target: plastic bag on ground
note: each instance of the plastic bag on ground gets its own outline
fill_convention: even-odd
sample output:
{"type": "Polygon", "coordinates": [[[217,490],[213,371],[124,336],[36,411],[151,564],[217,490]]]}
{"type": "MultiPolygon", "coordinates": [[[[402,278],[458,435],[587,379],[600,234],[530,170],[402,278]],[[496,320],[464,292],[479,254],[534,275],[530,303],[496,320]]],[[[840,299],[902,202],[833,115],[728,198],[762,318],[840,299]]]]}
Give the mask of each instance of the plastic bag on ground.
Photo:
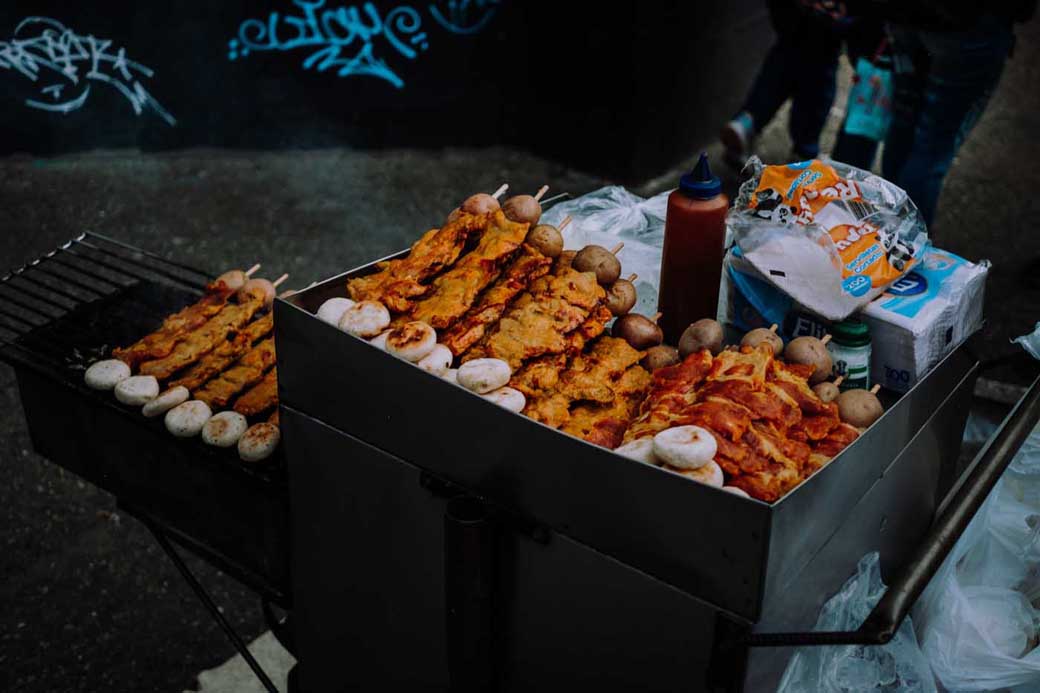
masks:
{"type": "MultiPolygon", "coordinates": [[[[799,649],[791,659],[778,688],[778,693],[847,693],[869,691],[911,693],[933,693],[937,690],[927,662],[918,645],[909,617],[887,645],[874,647],[860,646],[809,647],[799,649]]],[[[818,631],[834,631],[853,630],[859,627],[887,589],[881,580],[878,554],[874,552],[860,559],[856,574],[847,581],[841,590],[825,604],[815,627],[818,631]]]]}
{"type": "Polygon", "coordinates": [[[655,314],[657,305],[667,192],[646,200],[618,186],[610,186],[554,206],[543,214],[541,223],[559,226],[568,215],[573,219],[562,231],[566,250],[577,250],[589,244],[596,244],[609,249],[623,241],[624,247],[617,255],[622,265],[622,277],[638,274],[636,285],[638,300],[632,311],[646,315],[655,314]]]}

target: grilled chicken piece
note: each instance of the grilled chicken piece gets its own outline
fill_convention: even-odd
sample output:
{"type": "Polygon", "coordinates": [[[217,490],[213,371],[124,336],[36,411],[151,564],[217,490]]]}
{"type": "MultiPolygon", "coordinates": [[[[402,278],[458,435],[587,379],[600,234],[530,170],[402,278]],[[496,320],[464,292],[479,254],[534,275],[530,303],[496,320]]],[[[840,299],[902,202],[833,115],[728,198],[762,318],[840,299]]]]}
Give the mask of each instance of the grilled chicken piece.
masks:
{"type": "Polygon", "coordinates": [[[382,302],[391,312],[404,313],[410,308],[414,299],[424,295],[429,289],[427,282],[455,263],[471,236],[483,232],[488,223],[489,216],[461,213],[457,218],[439,229],[431,229],[419,239],[405,258],[387,261],[377,273],[352,279],[347,284],[348,295],[355,301],[368,300],[382,302]]]}
{"type": "Polygon", "coordinates": [[[140,374],[151,375],[161,380],[167,379],[183,368],[192,364],[227,340],[230,335],[248,323],[258,311],[264,307],[264,297],[259,294],[245,294],[240,303],[227,305],[201,327],[189,333],[177,344],[169,355],[161,359],[141,363],[140,374]]]}
{"type": "Polygon", "coordinates": [[[520,246],[528,232],[528,224],[509,221],[500,210],[490,214],[488,225],[475,248],[461,257],[451,268],[433,280],[427,296],[414,304],[404,321],[412,320],[424,322],[439,330],[448,328],[460,319],[475,303],[479,294],[500,275],[503,266],[520,246]]]}
{"type": "Polygon", "coordinates": [[[178,342],[190,332],[199,328],[223,309],[234,292],[228,289],[221,288],[206,294],[197,302],[164,319],[161,327],[130,346],[113,350],[113,356],[134,368],[142,362],[164,358],[170,354],[178,342]]]}
{"type": "Polygon", "coordinates": [[[273,313],[268,313],[248,325],[231,339],[221,344],[190,368],[182,375],[169,383],[167,387],[183,386],[192,391],[200,387],[206,382],[220,373],[251,348],[254,342],[268,335],[273,329],[273,313]]]}
{"type": "Polygon", "coordinates": [[[278,405],[277,374],[277,368],[272,368],[257,384],[240,396],[233,407],[234,411],[248,417],[257,415],[278,405]]]}
{"type": "Polygon", "coordinates": [[[215,409],[223,408],[237,395],[260,381],[268,369],[274,366],[276,359],[274,337],[263,340],[240,358],[235,365],[207,383],[199,390],[193,393],[194,398],[205,402],[215,409]]]}

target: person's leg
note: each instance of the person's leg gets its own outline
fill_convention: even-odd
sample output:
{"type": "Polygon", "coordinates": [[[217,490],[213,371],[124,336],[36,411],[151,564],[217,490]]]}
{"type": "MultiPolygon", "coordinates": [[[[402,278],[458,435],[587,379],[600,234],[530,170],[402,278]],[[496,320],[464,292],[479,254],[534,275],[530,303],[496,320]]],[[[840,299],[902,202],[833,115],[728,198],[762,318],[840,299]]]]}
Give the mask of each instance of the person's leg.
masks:
{"type": "Polygon", "coordinates": [[[922,45],[917,31],[900,27],[891,27],[894,93],[892,108],[892,120],[884,144],[882,162],[882,175],[890,181],[897,179],[909,156],[920,110],[929,63],[929,59],[922,45]]]}
{"type": "MultiPolygon", "coordinates": [[[[899,140],[891,162],[886,161],[886,176],[905,189],[920,210],[926,222],[931,225],[944,178],[958,149],[983,112],[998,82],[1013,41],[1010,21],[986,18],[969,30],[962,32],[919,32],[920,41],[930,57],[909,146],[899,140]]],[[[899,132],[900,138],[906,138],[906,132],[899,132]]]]}
{"type": "Polygon", "coordinates": [[[792,101],[789,129],[795,155],[803,159],[816,158],[819,153],[819,138],[831,109],[836,91],[835,80],[841,45],[840,34],[829,21],[817,20],[810,23],[813,28],[804,34],[797,48],[797,74],[792,101]]]}
{"type": "Polygon", "coordinates": [[[791,95],[796,78],[798,37],[801,30],[802,16],[793,0],[771,0],[768,4],[771,21],[777,38],[764,59],[739,112],[723,127],[720,136],[726,149],[726,155],[733,165],[741,165],[748,152],[752,138],[768,124],[782,105],[791,95]]]}

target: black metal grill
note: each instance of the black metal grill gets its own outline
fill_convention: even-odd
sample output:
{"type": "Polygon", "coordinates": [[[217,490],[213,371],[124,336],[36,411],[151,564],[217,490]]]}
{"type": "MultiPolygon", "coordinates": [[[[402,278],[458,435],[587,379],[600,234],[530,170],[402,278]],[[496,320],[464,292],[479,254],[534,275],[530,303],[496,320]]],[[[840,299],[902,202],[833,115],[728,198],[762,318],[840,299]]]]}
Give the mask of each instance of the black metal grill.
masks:
{"type": "Polygon", "coordinates": [[[108,356],[113,346],[130,344],[160,325],[164,317],[197,300],[211,274],[97,234],[85,233],[0,278],[0,358],[14,366],[34,447],[43,455],[115,495],[122,506],[277,603],[288,604],[287,491],[283,456],[277,452],[271,464],[251,467],[240,462],[235,451],[210,448],[197,439],[185,440],[170,437],[162,421],[145,419],[138,409],[120,405],[110,393],[93,391],[83,384],[83,372],[91,362],[108,356]]]}

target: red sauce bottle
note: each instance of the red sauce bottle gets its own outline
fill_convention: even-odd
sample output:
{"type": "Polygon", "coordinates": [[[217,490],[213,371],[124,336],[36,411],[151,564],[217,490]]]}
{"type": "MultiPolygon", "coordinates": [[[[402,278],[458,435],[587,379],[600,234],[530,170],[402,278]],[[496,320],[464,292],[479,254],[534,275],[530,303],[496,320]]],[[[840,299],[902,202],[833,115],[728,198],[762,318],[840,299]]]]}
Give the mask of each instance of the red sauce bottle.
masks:
{"type": "Polygon", "coordinates": [[[728,197],[722,193],[720,180],[711,173],[706,154],[702,153],[694,171],[681,177],[679,186],[668,198],[661,269],[658,310],[663,314],[658,322],[668,344],[677,345],[682,333],[692,322],[704,318],[716,318],[725,242],[725,218],[729,205],[728,197]]]}

